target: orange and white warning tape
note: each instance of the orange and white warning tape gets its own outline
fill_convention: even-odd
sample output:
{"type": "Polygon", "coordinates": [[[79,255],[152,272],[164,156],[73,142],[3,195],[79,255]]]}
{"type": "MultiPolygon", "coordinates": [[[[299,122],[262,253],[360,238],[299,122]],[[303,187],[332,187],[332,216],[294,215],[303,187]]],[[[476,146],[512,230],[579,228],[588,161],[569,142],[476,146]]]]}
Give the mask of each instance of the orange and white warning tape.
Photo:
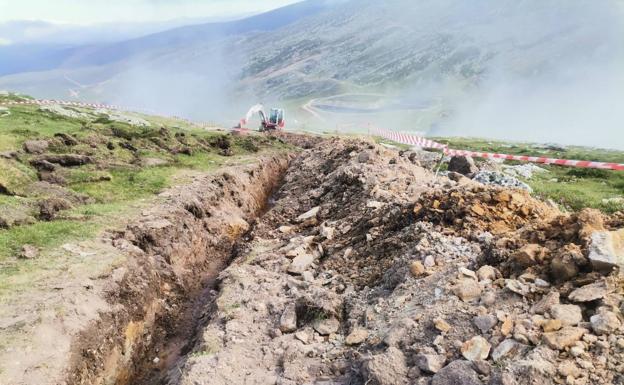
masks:
{"type": "Polygon", "coordinates": [[[437,149],[443,150],[444,154],[448,156],[467,156],[479,158],[485,158],[511,160],[571,167],[609,170],[624,171],[624,164],[578,160],[561,159],[553,158],[503,154],[451,149],[447,146],[425,138],[409,134],[375,128],[370,129],[371,134],[385,138],[399,143],[417,146],[424,148],[437,149]]]}

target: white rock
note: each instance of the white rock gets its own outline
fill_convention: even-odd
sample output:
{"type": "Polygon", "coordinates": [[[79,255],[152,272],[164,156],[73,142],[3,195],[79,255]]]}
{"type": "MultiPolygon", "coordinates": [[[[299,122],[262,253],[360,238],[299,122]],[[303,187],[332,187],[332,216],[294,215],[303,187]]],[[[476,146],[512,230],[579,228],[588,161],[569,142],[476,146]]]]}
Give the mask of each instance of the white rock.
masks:
{"type": "Polygon", "coordinates": [[[297,221],[302,222],[313,218],[317,216],[320,210],[320,206],[317,206],[305,213],[297,217],[297,221]]]}
{"type": "Polygon", "coordinates": [[[609,272],[616,267],[624,268],[624,229],[619,229],[621,230],[611,232],[605,231],[594,232],[591,236],[591,243],[589,247],[589,255],[588,257],[594,269],[596,270],[609,272]]]}
{"type": "Polygon", "coordinates": [[[302,274],[313,264],[315,259],[314,255],[310,254],[304,254],[294,258],[289,267],[287,272],[294,274],[302,274]]]}

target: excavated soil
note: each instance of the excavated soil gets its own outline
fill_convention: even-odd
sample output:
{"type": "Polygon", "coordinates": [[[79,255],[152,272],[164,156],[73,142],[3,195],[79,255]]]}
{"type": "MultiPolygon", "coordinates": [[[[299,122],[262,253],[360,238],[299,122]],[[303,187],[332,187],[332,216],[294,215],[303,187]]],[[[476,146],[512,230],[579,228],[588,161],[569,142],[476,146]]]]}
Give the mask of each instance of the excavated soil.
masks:
{"type": "Polygon", "coordinates": [[[248,384],[490,385],[624,383],[623,279],[617,269],[599,268],[590,261],[593,235],[622,227],[622,215],[607,217],[591,209],[568,215],[524,192],[482,185],[457,177],[438,177],[423,167],[413,152],[399,152],[363,140],[327,139],[279,134],[280,139],[303,148],[296,156],[278,156],[203,177],[163,195],[165,203],[146,211],[124,231],[110,236],[113,246],[130,257],[99,284],[108,305],[71,341],[72,365],[65,384],[169,385],[248,384]]]}
{"type": "Polygon", "coordinates": [[[434,384],[569,384],[624,383],[624,336],[621,323],[622,281],[618,272],[594,271],[587,257],[592,232],[611,229],[618,221],[591,210],[566,215],[522,192],[439,178],[419,166],[413,157],[363,141],[334,139],[311,147],[293,160],[280,189],[274,196],[274,204],[239,245],[238,258],[218,276],[218,288],[203,307],[202,326],[195,337],[193,349],[174,364],[163,379],[166,384],[434,384]]]}

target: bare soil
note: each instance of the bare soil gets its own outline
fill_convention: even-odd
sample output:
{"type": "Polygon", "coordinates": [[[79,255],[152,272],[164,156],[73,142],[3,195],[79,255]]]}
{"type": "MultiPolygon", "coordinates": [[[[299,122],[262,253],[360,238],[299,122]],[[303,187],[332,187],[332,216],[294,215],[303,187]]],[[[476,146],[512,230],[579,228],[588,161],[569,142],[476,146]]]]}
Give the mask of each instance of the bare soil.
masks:
{"type": "Polygon", "coordinates": [[[27,366],[21,361],[0,374],[15,381],[8,384],[156,384],[179,385],[220,384],[369,384],[496,385],[624,383],[623,276],[616,270],[595,270],[589,259],[592,233],[621,228],[621,216],[607,216],[592,210],[568,214],[523,192],[482,185],[460,178],[437,177],[411,153],[388,149],[363,140],[324,139],[280,134],[281,139],[305,149],[294,156],[267,158],[258,163],[200,177],[189,186],[172,189],[163,195],[164,203],[145,211],[124,230],[110,235],[108,251],[123,253],[125,261],[109,272],[67,292],[76,296],[75,313],[49,318],[57,322],[29,337],[30,349],[19,348],[0,356],[0,363],[17,361],[11,352],[30,356],[27,366]]]}

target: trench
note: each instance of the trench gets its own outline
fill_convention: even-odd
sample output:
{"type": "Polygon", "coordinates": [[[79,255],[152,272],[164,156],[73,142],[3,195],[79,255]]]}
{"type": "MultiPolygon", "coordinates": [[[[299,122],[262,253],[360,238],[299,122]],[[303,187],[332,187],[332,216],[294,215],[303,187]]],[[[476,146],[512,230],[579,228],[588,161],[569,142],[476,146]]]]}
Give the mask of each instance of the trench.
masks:
{"type": "Polygon", "coordinates": [[[190,353],[203,326],[210,320],[216,295],[218,274],[234,260],[245,243],[257,220],[267,212],[273,203],[273,195],[281,185],[291,159],[291,155],[280,155],[261,160],[258,164],[235,167],[208,179],[193,188],[184,188],[171,194],[176,197],[174,203],[157,211],[161,214],[129,227],[123,237],[142,250],[139,256],[134,258],[122,283],[109,300],[115,305],[115,312],[101,315],[100,320],[83,332],[75,342],[68,384],[127,385],[176,384],[176,367],[190,353]]]}
{"type": "Polygon", "coordinates": [[[164,315],[161,323],[156,323],[155,328],[167,329],[167,325],[172,323],[178,326],[176,331],[165,336],[162,341],[152,346],[150,350],[137,357],[132,374],[118,381],[115,385],[174,385],[179,382],[179,369],[188,358],[196,344],[204,327],[208,324],[216,309],[215,301],[218,296],[218,275],[243,253],[245,249],[244,245],[249,241],[257,223],[275,204],[275,194],[283,182],[284,174],[279,174],[268,193],[261,202],[260,209],[251,220],[250,229],[237,239],[230,250],[223,259],[215,260],[202,275],[200,288],[193,293],[187,295],[182,310],[175,314],[164,315]],[[155,360],[154,352],[165,359],[155,360]]]}

